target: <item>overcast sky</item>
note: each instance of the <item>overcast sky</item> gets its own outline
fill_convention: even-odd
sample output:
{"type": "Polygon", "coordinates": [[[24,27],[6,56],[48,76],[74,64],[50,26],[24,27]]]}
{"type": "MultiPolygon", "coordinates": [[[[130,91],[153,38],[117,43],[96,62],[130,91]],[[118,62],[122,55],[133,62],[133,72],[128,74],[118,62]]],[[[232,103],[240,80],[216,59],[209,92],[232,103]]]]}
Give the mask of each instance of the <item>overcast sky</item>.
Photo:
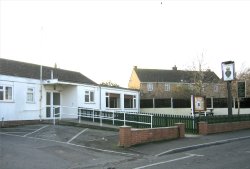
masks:
{"type": "Polygon", "coordinates": [[[186,0],[152,0],[109,0],[12,0],[0,0],[0,57],[9,59],[50,66],[57,64],[59,68],[71,70],[80,72],[98,83],[109,80],[126,88],[134,65],[140,68],[171,69],[175,65],[180,69],[191,69],[193,64],[203,57],[203,68],[209,68],[221,78],[221,62],[230,60],[235,61],[236,71],[238,72],[250,67],[250,23],[250,1],[216,0],[196,0],[192,1],[186,0]]]}

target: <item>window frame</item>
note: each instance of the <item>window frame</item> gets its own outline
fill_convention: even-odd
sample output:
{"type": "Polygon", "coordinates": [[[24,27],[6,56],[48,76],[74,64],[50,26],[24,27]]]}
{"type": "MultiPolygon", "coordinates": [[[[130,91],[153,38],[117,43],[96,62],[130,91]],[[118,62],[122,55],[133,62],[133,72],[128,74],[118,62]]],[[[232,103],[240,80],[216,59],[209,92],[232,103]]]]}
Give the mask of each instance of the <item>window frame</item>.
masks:
{"type": "Polygon", "coordinates": [[[95,103],[95,92],[92,90],[86,90],[84,96],[84,102],[87,103],[95,103]],[[89,100],[86,100],[86,96],[88,99],[89,100]]]}
{"type": "Polygon", "coordinates": [[[213,86],[213,91],[214,93],[218,93],[219,91],[219,84],[218,86],[217,84],[213,86]]]}
{"type": "Polygon", "coordinates": [[[148,92],[153,91],[154,88],[153,83],[147,83],[147,91],[150,91],[148,92]]]}
{"type": "Polygon", "coordinates": [[[106,92],[105,97],[106,98],[105,101],[106,103],[105,104],[107,109],[121,109],[121,94],[119,93],[106,92]]]}
{"type": "Polygon", "coordinates": [[[0,91],[2,94],[2,100],[0,100],[0,102],[13,102],[14,101],[13,96],[14,98],[14,91],[13,93],[14,89],[12,85],[5,85],[1,84],[0,87],[1,87],[0,91]],[[6,91],[8,91],[7,87],[8,88],[12,89],[10,90],[11,92],[9,96],[9,93],[6,91]],[[12,99],[6,99],[10,97],[12,99]]]}
{"type": "Polygon", "coordinates": [[[171,91],[171,87],[170,83],[165,83],[164,86],[164,91],[168,91],[167,92],[171,91]]]}
{"type": "Polygon", "coordinates": [[[33,87],[27,87],[26,94],[26,103],[35,103],[35,88],[33,87]],[[32,101],[27,99],[29,98],[28,95],[31,94],[32,94],[32,101]],[[29,89],[32,89],[32,92],[29,91],[29,89]]]}
{"type": "Polygon", "coordinates": [[[124,94],[124,108],[127,109],[136,109],[136,104],[137,102],[136,95],[132,94],[124,94]],[[126,107],[125,100],[127,99],[129,101],[129,105],[132,107],[126,107]],[[129,98],[130,97],[132,98],[129,98]]]}

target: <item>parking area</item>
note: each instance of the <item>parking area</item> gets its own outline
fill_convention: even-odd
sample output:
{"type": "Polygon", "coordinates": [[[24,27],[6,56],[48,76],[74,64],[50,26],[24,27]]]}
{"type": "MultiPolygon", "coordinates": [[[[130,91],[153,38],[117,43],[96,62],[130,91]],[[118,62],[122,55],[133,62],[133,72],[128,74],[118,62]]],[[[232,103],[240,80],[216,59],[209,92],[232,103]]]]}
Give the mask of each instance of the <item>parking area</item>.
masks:
{"type": "Polygon", "coordinates": [[[0,128],[0,156],[1,168],[7,169],[14,168],[39,168],[37,169],[46,168],[59,168],[63,169],[70,168],[74,169],[81,168],[117,168],[116,165],[121,161],[131,160],[137,156],[137,155],[117,146],[118,142],[118,132],[77,127],[56,125],[27,125],[25,126],[21,126],[9,128],[0,128]]]}

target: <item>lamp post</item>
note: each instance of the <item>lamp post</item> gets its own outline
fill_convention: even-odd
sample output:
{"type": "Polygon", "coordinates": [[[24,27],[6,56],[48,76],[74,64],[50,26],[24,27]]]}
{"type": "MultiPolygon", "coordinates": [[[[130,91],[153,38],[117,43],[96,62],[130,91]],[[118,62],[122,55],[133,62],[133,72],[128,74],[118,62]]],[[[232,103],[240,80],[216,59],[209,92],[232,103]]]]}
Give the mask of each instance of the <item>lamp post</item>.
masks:
{"type": "Polygon", "coordinates": [[[232,114],[232,94],[231,89],[232,91],[232,86],[231,82],[235,79],[235,63],[232,61],[225,61],[227,62],[222,62],[221,66],[222,70],[222,76],[223,80],[227,82],[227,87],[228,97],[227,101],[228,105],[228,116],[231,116],[232,114]]]}

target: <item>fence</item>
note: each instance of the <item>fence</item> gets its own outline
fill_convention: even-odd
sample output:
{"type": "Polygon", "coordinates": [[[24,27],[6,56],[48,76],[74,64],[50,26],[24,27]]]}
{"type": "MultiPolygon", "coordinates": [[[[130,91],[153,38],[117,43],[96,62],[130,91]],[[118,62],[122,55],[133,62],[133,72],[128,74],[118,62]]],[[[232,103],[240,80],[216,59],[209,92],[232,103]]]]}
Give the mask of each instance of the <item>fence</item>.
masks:
{"type": "Polygon", "coordinates": [[[55,124],[56,119],[76,119],[79,124],[82,120],[100,123],[100,125],[104,124],[108,124],[117,126],[121,126],[125,125],[130,126],[134,128],[147,128],[168,127],[173,126],[177,123],[185,123],[185,132],[189,133],[198,134],[198,127],[199,117],[174,115],[158,114],[143,113],[133,112],[106,111],[102,111],[88,108],[78,107],[57,106],[53,108],[53,123],[55,124]],[[59,113],[55,113],[58,108],[62,111],[59,113]]]}
{"type": "Polygon", "coordinates": [[[176,122],[177,123],[184,123],[185,125],[185,131],[186,133],[190,133],[197,134],[198,132],[198,127],[199,117],[189,116],[174,115],[158,114],[154,114],[153,119],[153,127],[167,127],[174,126],[176,122]]]}
{"type": "Polygon", "coordinates": [[[79,116],[81,120],[86,120],[95,122],[99,122],[101,126],[102,124],[102,123],[115,125],[118,126],[126,125],[131,126],[137,128],[152,128],[153,126],[153,115],[145,114],[140,114],[137,112],[129,112],[109,111],[103,111],[91,109],[81,108],[79,108],[79,116]]]}
{"type": "Polygon", "coordinates": [[[115,125],[118,126],[126,125],[130,126],[134,128],[148,128],[167,127],[174,126],[176,122],[177,123],[184,123],[185,125],[185,131],[188,133],[194,133],[194,134],[198,133],[198,125],[199,119],[198,117],[188,116],[169,115],[161,114],[150,114],[146,113],[142,114],[138,113],[118,112],[101,111],[90,109],[79,109],[80,111],[80,116],[82,120],[86,120],[96,122],[115,125]]]}
{"type": "Polygon", "coordinates": [[[199,121],[204,121],[208,123],[209,124],[221,123],[232,122],[246,121],[250,121],[250,114],[243,114],[239,115],[230,115],[232,116],[224,115],[208,116],[201,116],[199,117],[199,121]]]}
{"type": "Polygon", "coordinates": [[[53,122],[54,126],[56,120],[69,119],[77,119],[79,123],[83,120],[91,121],[94,122],[98,122],[102,126],[103,123],[108,124],[116,125],[117,126],[128,125],[133,127],[142,128],[153,128],[152,124],[153,115],[145,114],[138,114],[138,112],[130,112],[106,111],[102,111],[88,108],[76,107],[60,106],[56,106],[54,107],[53,108],[53,122]],[[61,111],[56,111],[59,110],[61,111]]]}
{"type": "Polygon", "coordinates": [[[65,119],[70,118],[77,119],[79,123],[83,120],[95,122],[100,123],[100,125],[104,124],[108,124],[118,126],[126,126],[124,125],[130,126],[134,128],[147,128],[168,127],[173,126],[177,123],[185,123],[185,133],[191,133],[195,134],[199,133],[198,123],[201,121],[205,121],[209,124],[220,123],[232,122],[245,121],[250,121],[250,114],[234,115],[230,116],[226,115],[208,116],[186,116],[176,115],[158,114],[154,114],[146,113],[142,114],[137,112],[129,112],[107,111],[102,111],[93,109],[73,107],[59,106],[54,108],[54,125],[56,119],[65,119]],[[64,110],[60,114],[56,114],[56,109],[59,109],[64,110]]]}

